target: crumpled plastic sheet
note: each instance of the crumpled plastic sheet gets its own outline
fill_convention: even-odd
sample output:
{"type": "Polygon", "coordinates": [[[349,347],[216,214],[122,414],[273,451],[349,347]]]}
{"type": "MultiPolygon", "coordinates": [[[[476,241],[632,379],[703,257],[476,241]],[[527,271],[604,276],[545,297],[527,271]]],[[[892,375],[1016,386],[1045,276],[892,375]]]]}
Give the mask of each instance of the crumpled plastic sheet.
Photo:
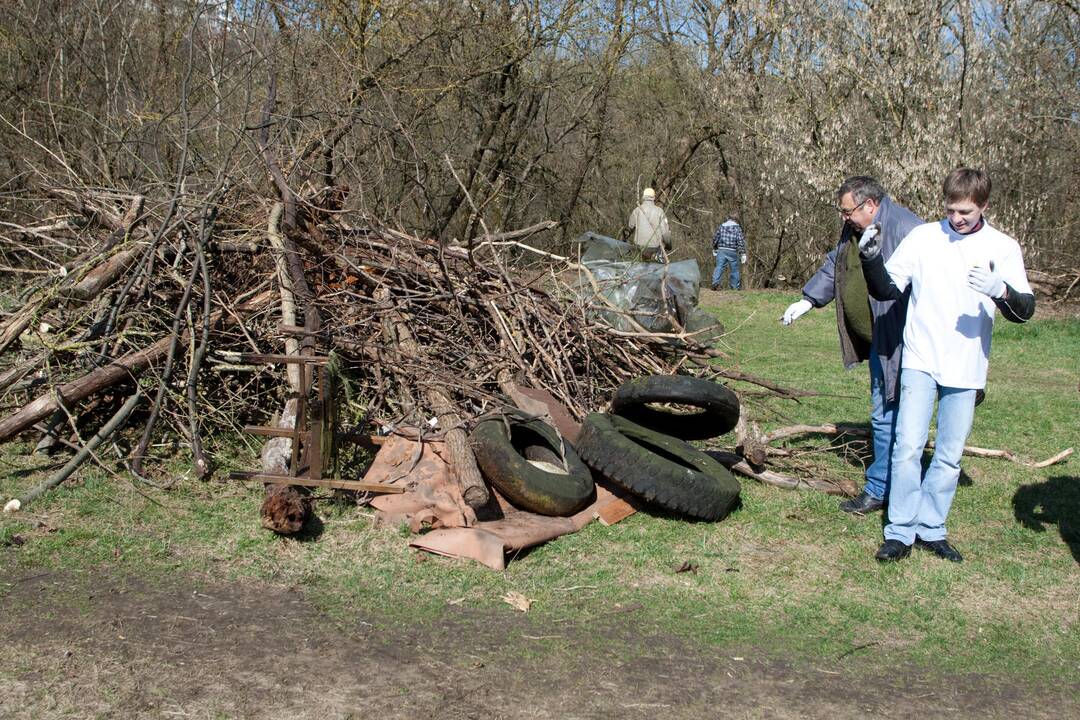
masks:
{"type": "Polygon", "coordinates": [[[713,317],[698,307],[701,278],[700,268],[696,260],[691,259],[672,263],[663,263],[596,260],[581,262],[585,270],[581,270],[574,290],[582,297],[592,299],[591,311],[595,317],[618,330],[627,331],[637,330],[636,324],[651,332],[664,333],[684,330],[697,333],[696,337],[701,341],[722,333],[722,327],[713,317]]]}

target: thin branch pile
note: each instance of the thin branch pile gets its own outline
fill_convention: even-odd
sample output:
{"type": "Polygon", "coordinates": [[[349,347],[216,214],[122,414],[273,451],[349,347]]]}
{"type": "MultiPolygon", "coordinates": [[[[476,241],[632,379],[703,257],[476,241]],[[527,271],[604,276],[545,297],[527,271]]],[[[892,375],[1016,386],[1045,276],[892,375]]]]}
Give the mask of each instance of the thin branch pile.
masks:
{"type": "Polygon", "coordinates": [[[52,188],[48,195],[63,213],[44,224],[17,226],[5,247],[5,265],[24,270],[8,277],[30,281],[18,289],[20,305],[0,320],[0,350],[11,365],[0,377],[6,410],[0,420],[0,442],[31,430],[43,435],[42,448],[69,434],[78,445],[136,391],[150,400],[126,419],[140,439],[121,454],[140,477],[158,447],[179,441],[191,448],[195,472],[204,479],[214,472],[212,444],[204,441],[280,407],[285,391],[275,368],[237,364],[233,352],[336,352],[365,408],[367,428],[410,425],[461,438],[476,417],[508,402],[516,383],[548,390],[578,418],[604,406],[617,384],[641,374],[674,372],[696,362],[702,369],[717,352],[687,337],[617,331],[593,319],[591,301],[574,293],[566,282],[584,268],[565,258],[531,250],[521,240],[554,227],[549,221],[520,231],[479,237],[466,244],[444,244],[376,223],[349,224],[341,209],[349,189],[333,186],[297,199],[288,223],[289,208],[247,197],[218,183],[198,196],[188,190],[149,210],[144,197],[87,188],[52,188]]]}

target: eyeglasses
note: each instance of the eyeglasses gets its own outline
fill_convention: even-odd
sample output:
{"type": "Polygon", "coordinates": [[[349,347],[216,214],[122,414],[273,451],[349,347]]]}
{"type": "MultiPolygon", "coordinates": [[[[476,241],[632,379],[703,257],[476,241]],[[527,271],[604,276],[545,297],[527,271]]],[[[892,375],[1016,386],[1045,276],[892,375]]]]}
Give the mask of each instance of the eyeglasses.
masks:
{"type": "Polygon", "coordinates": [[[866,204],[870,198],[866,198],[861,202],[857,205],[850,209],[845,209],[842,207],[837,207],[836,209],[842,218],[846,219],[850,218],[853,213],[859,210],[862,206],[866,204]]]}

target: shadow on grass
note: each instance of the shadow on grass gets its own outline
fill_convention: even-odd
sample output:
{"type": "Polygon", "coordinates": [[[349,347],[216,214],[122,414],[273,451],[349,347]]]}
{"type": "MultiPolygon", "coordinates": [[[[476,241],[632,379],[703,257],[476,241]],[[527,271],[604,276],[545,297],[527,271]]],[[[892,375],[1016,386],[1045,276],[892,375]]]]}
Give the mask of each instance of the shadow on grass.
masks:
{"type": "Polygon", "coordinates": [[[1015,518],[1027,528],[1039,532],[1044,532],[1047,524],[1056,524],[1063,540],[1069,547],[1075,561],[1080,565],[1080,477],[1072,476],[1054,476],[1044,482],[1021,486],[1014,495],[1012,501],[1015,518]]]}
{"type": "Polygon", "coordinates": [[[62,458],[56,461],[30,467],[6,471],[6,476],[15,479],[22,479],[32,477],[47,472],[51,472],[60,468],[66,463],[67,458],[62,458]]]}
{"type": "Polygon", "coordinates": [[[318,540],[325,528],[323,521],[313,511],[306,519],[304,524],[299,532],[289,537],[298,542],[314,542],[318,540]]]}

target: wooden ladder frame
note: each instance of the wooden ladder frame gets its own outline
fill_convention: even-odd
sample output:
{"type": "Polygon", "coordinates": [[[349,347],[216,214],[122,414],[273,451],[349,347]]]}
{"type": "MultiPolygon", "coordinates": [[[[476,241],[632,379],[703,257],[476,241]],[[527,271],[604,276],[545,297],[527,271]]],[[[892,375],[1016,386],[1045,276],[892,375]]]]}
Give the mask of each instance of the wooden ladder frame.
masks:
{"type": "Polygon", "coordinates": [[[293,364],[298,366],[300,391],[289,396],[296,401],[296,420],[292,428],[261,426],[244,426],[244,432],[260,436],[289,438],[292,443],[288,475],[243,471],[232,471],[229,478],[261,481],[265,483],[327,488],[367,492],[400,493],[404,491],[401,486],[336,479],[334,463],[338,438],[334,380],[327,368],[329,358],[325,356],[245,353],[238,356],[241,362],[260,364],[293,364]],[[314,384],[318,396],[314,403],[308,403],[308,397],[314,384]],[[325,477],[328,460],[331,464],[329,477],[325,477]]]}

